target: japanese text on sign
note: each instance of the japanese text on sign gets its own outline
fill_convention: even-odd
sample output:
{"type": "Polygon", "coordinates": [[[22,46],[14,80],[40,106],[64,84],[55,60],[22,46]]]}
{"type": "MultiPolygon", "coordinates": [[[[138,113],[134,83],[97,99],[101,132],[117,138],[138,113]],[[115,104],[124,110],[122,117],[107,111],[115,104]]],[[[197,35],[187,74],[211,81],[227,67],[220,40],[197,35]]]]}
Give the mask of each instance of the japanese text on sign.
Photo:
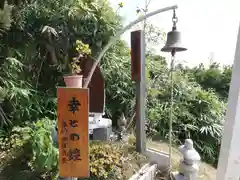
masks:
{"type": "Polygon", "coordinates": [[[88,146],[88,89],[72,88],[58,88],[58,113],[59,145],[59,155],[60,161],[59,165],[60,169],[60,176],[67,177],[89,177],[88,146]],[[78,170],[81,169],[81,171],[78,170]]]}

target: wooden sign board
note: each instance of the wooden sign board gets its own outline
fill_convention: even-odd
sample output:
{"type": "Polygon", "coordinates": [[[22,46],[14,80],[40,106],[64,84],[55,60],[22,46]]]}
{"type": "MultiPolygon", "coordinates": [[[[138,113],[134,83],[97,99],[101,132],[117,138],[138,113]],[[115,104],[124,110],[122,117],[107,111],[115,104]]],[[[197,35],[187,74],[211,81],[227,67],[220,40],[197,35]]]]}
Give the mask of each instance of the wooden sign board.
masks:
{"type": "Polygon", "coordinates": [[[59,175],[62,177],[89,177],[89,144],[88,121],[89,112],[88,93],[88,89],[76,88],[61,87],[57,89],[58,103],[58,131],[59,153],[59,175]]]}
{"type": "Polygon", "coordinates": [[[140,30],[136,31],[131,32],[131,77],[132,81],[142,80],[141,79],[141,35],[142,31],[140,30]]]}
{"type": "MultiPolygon", "coordinates": [[[[105,99],[104,82],[104,78],[99,65],[97,65],[90,82],[87,88],[89,89],[89,112],[92,113],[99,113],[103,114],[104,113],[105,105],[105,99]]],[[[80,63],[81,69],[82,69],[81,74],[83,76],[84,84],[90,72],[95,61],[93,58],[89,57],[85,58],[83,58],[80,63]]]]}

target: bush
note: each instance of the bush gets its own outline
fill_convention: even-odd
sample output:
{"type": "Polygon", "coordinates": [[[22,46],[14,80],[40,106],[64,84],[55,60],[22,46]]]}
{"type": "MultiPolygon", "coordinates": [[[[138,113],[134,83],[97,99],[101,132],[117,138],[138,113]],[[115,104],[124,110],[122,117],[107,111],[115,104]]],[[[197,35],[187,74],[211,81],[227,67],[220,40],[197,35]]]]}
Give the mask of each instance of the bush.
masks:
{"type": "Polygon", "coordinates": [[[14,130],[9,134],[11,135],[7,136],[0,137],[0,151],[7,151],[9,152],[13,147],[14,149],[22,147],[24,145],[25,141],[23,141],[23,139],[22,135],[17,132],[14,130]]]}
{"type": "Polygon", "coordinates": [[[40,172],[55,170],[57,169],[58,165],[58,149],[53,146],[53,142],[51,134],[52,129],[54,126],[54,121],[50,121],[52,120],[45,118],[40,120],[33,124],[33,125],[30,132],[30,136],[29,141],[31,149],[32,147],[33,157],[32,161],[30,164],[31,167],[36,170],[40,172]]]}
{"type": "Polygon", "coordinates": [[[127,118],[132,116],[135,104],[135,87],[130,75],[131,70],[130,67],[131,67],[130,62],[131,62],[129,54],[129,49],[123,41],[118,41],[117,44],[111,47],[102,60],[101,69],[103,69],[103,73],[105,81],[106,105],[106,115],[113,120],[113,125],[117,125],[117,120],[123,112],[126,117],[127,118]]]}
{"type": "Polygon", "coordinates": [[[101,142],[91,142],[90,145],[90,175],[91,175],[90,179],[96,179],[100,180],[107,179],[121,180],[124,176],[123,171],[123,161],[124,163],[123,155],[122,151],[116,146],[109,144],[101,142]]]}
{"type": "MultiPolygon", "coordinates": [[[[58,149],[54,147],[52,138],[51,133],[55,123],[51,120],[47,118],[38,120],[36,123],[30,124],[26,124],[25,128],[17,127],[14,128],[14,132],[17,132],[27,144],[28,149],[30,149],[32,153],[31,160],[28,164],[33,171],[44,176],[48,177],[57,175],[58,167],[58,149]]],[[[89,143],[90,155],[90,176],[88,180],[92,179],[102,180],[109,179],[120,180],[124,179],[123,169],[124,157],[123,149],[121,149],[118,145],[110,144],[102,142],[95,141],[89,143]]]]}
{"type": "MultiPolygon", "coordinates": [[[[56,167],[57,150],[53,147],[50,130],[53,125],[51,119],[56,119],[56,87],[63,85],[62,71],[54,59],[62,61],[75,55],[74,47],[77,38],[90,45],[94,57],[102,48],[121,25],[120,19],[110,6],[108,1],[92,0],[77,1],[47,0],[36,0],[19,7],[12,15],[12,27],[1,37],[0,60],[0,125],[9,130],[9,125],[21,125],[26,121],[35,121],[44,117],[48,117],[24,128],[28,135],[30,146],[33,151],[32,167],[42,170],[49,170],[56,167]],[[59,38],[50,40],[41,33],[42,27],[48,25],[55,29],[59,38]],[[51,53],[54,48],[55,52],[51,53]]],[[[180,69],[193,77],[191,82],[182,74],[178,72],[175,76],[174,97],[173,132],[173,138],[177,144],[185,138],[190,137],[194,140],[197,149],[205,160],[212,163],[216,163],[222,130],[222,120],[224,108],[223,104],[214,92],[208,90],[212,87],[225,100],[228,93],[231,71],[231,67],[226,67],[222,73],[217,66],[211,66],[210,69],[180,69]]],[[[105,80],[106,104],[106,113],[113,121],[113,125],[123,111],[127,118],[132,116],[135,110],[135,85],[130,76],[130,51],[127,45],[122,41],[118,41],[106,54],[101,63],[105,80]]],[[[170,107],[170,84],[168,78],[168,70],[166,61],[161,56],[152,56],[151,54],[146,56],[146,69],[148,89],[147,107],[148,111],[148,122],[147,127],[148,135],[152,136],[156,131],[162,137],[167,139],[170,107]]],[[[10,142],[5,138],[2,142],[2,151],[22,142],[10,142]]],[[[9,22],[3,24],[8,26],[9,22]]],[[[12,134],[11,139],[15,138],[12,134]]]]}
{"type": "Polygon", "coordinates": [[[136,136],[135,138],[134,134],[130,134],[128,138],[128,143],[129,145],[136,146],[136,136]]]}
{"type": "Polygon", "coordinates": [[[15,127],[14,126],[13,131],[21,134],[22,140],[27,143],[27,148],[31,150],[32,154],[32,157],[30,162],[28,163],[32,170],[33,170],[40,173],[48,171],[56,170],[58,166],[58,149],[53,146],[53,141],[51,135],[52,129],[55,125],[54,121],[51,120],[47,118],[44,118],[39,120],[35,123],[29,124],[31,123],[27,123],[26,122],[25,127],[15,127]]]}

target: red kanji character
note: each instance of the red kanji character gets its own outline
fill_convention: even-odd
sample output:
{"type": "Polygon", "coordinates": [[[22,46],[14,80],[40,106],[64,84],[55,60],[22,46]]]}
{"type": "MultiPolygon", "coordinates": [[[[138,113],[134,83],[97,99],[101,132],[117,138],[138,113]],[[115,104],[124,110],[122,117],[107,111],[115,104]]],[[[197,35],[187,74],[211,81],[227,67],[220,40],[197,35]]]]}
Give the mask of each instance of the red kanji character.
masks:
{"type": "Polygon", "coordinates": [[[67,163],[67,158],[66,157],[62,157],[62,162],[63,164],[67,163]]]}
{"type": "Polygon", "coordinates": [[[70,126],[73,127],[77,127],[78,125],[78,121],[76,120],[70,120],[70,126]]]}
{"type": "Polygon", "coordinates": [[[66,120],[63,120],[62,128],[61,132],[62,134],[66,134],[68,132],[66,120]]]}
{"type": "Polygon", "coordinates": [[[70,138],[72,141],[79,140],[80,139],[80,135],[76,133],[72,133],[71,135],[70,133],[70,138]]]}
{"type": "Polygon", "coordinates": [[[67,156],[67,152],[64,148],[63,152],[63,156],[67,156]]]}
{"type": "Polygon", "coordinates": [[[80,150],[76,148],[74,149],[70,149],[68,153],[68,160],[73,160],[74,161],[78,160],[82,160],[80,154],[80,150]]]}

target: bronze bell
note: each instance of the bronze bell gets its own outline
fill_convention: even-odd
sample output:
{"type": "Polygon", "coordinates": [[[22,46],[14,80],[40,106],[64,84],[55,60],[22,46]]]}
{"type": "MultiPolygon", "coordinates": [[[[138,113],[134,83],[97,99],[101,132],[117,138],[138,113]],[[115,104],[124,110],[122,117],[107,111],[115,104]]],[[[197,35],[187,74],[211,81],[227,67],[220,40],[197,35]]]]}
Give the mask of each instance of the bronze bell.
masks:
{"type": "Polygon", "coordinates": [[[167,37],[167,41],[165,45],[161,50],[161,51],[166,52],[171,52],[176,51],[174,52],[186,51],[187,49],[188,48],[184,48],[181,43],[181,34],[180,32],[175,29],[177,28],[173,28],[172,31],[168,32],[167,37]]]}

